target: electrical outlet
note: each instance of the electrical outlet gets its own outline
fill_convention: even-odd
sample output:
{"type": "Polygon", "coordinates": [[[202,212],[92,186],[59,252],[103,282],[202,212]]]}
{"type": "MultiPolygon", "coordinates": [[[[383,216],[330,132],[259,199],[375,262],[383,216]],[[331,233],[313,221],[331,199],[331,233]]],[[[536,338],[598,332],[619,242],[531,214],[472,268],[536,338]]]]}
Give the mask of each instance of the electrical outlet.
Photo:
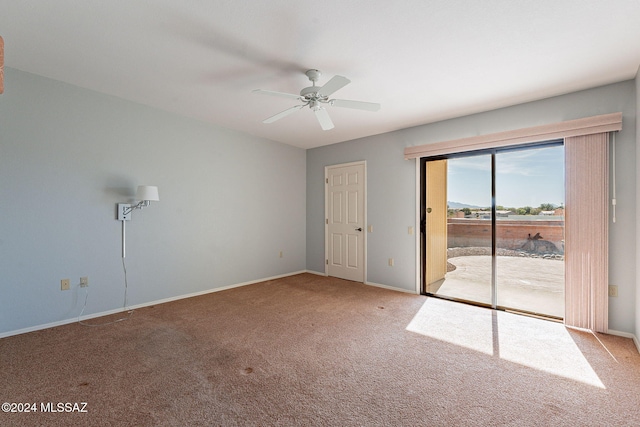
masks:
{"type": "Polygon", "coordinates": [[[62,279],[61,282],[61,290],[69,290],[70,288],[70,279],[62,279]]]}
{"type": "Polygon", "coordinates": [[[393,267],[394,265],[394,260],[393,258],[389,258],[388,263],[388,265],[393,267]]]}
{"type": "Polygon", "coordinates": [[[371,233],[373,232],[373,225],[369,225],[368,228],[368,232],[371,233]]]}
{"type": "Polygon", "coordinates": [[[89,285],[88,278],[89,277],[81,277],[80,280],[80,287],[87,287],[89,285]]]}
{"type": "Polygon", "coordinates": [[[413,235],[414,228],[413,226],[409,226],[408,229],[408,233],[409,235],[413,235]]]}
{"type": "Polygon", "coordinates": [[[279,258],[283,258],[283,251],[280,251],[279,254],[279,258]]]}
{"type": "Polygon", "coordinates": [[[618,297],[618,286],[616,285],[609,285],[608,290],[608,296],[611,297],[618,297]]]}

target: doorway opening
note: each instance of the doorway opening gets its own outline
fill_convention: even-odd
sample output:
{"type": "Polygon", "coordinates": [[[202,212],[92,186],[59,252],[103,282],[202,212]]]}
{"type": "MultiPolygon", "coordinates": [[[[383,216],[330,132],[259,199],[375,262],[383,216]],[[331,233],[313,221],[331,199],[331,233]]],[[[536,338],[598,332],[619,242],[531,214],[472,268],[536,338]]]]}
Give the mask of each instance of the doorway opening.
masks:
{"type": "Polygon", "coordinates": [[[499,309],[521,312],[561,320],[564,316],[564,154],[563,140],[512,148],[502,148],[421,159],[421,223],[422,293],[499,309]]]}

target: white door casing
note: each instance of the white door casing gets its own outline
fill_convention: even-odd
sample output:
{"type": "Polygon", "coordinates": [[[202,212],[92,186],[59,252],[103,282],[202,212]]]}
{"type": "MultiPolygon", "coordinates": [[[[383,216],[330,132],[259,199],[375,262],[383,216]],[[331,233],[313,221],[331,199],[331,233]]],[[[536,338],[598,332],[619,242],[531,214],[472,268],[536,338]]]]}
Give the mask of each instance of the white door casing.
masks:
{"type": "Polygon", "coordinates": [[[325,167],[325,231],[326,275],[361,282],[366,282],[366,230],[366,165],[364,161],[325,167]]]}

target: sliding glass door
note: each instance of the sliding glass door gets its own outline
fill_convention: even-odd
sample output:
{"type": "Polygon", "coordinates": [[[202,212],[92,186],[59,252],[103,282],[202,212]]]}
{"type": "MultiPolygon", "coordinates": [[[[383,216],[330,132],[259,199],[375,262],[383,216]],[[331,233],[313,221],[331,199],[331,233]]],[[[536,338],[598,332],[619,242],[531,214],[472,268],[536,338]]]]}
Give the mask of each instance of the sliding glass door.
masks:
{"type": "Polygon", "coordinates": [[[564,312],[564,152],[560,142],[514,150],[502,149],[435,159],[423,159],[422,171],[423,179],[422,212],[424,293],[492,307],[532,313],[562,319],[564,312]]]}

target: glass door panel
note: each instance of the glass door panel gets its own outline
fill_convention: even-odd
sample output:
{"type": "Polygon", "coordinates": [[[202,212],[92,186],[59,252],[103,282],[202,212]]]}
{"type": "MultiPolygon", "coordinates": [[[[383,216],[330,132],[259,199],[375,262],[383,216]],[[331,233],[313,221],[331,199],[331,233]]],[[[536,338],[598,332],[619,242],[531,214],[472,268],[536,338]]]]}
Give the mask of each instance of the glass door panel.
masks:
{"type": "Polygon", "coordinates": [[[560,145],[549,146],[507,151],[498,151],[495,155],[496,239],[496,281],[497,305],[501,307],[563,319],[564,312],[564,147],[560,145]]]}
{"type": "Polygon", "coordinates": [[[491,154],[463,157],[455,157],[444,160],[427,161],[425,171],[426,206],[425,235],[426,242],[425,247],[426,255],[425,278],[426,292],[443,297],[490,305],[492,304],[492,272],[491,169],[491,154]]]}

